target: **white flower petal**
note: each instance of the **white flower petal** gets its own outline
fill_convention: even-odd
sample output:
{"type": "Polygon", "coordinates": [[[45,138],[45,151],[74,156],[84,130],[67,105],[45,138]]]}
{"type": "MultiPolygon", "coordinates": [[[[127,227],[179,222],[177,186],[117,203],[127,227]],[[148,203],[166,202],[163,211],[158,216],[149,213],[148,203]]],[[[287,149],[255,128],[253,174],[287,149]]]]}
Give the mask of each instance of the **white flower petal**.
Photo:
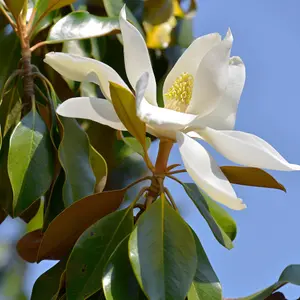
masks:
{"type": "Polygon", "coordinates": [[[300,166],[295,164],[291,164],[286,161],[272,146],[262,139],[252,134],[238,131],[224,130],[215,130],[207,127],[207,128],[198,130],[198,133],[211,145],[224,156],[230,160],[236,163],[247,166],[261,168],[284,171],[300,170],[300,166]]]}
{"type": "Polygon", "coordinates": [[[241,210],[247,207],[236,195],[234,189],[217,164],[204,147],[188,136],[180,132],[179,131],[176,135],[183,162],[186,169],[191,177],[200,189],[204,190],[212,199],[225,205],[234,210],[241,210]]]}
{"type": "Polygon", "coordinates": [[[138,80],[139,80],[143,73],[148,72],[149,74],[149,83],[147,88],[145,92],[145,98],[153,105],[157,105],[156,96],[156,82],[151,63],[147,47],[145,42],[142,36],[138,30],[130,23],[126,19],[126,12],[124,5],[121,11],[119,19],[122,35],[124,50],[125,67],[128,79],[131,84],[133,88],[135,87],[138,80]]]}
{"type": "Polygon", "coordinates": [[[107,65],[103,63],[93,59],[59,52],[51,52],[47,54],[44,60],[45,64],[46,63],[63,76],[71,80],[82,82],[83,81],[90,81],[94,83],[99,85],[104,95],[107,99],[111,99],[110,95],[109,86],[109,81],[116,83],[128,89],[128,87],[123,80],[114,69],[107,65]],[[88,76],[92,73],[97,76],[88,76]]]}
{"type": "Polygon", "coordinates": [[[204,57],[199,65],[194,81],[194,85],[193,89],[192,98],[186,112],[196,114],[200,117],[207,115],[215,109],[222,97],[228,84],[228,74],[230,53],[232,44],[232,40],[225,39],[210,50],[204,57]]]}
{"type": "Polygon", "coordinates": [[[215,129],[226,130],[230,130],[234,128],[236,119],[236,115],[239,102],[243,89],[246,77],[245,68],[243,61],[238,57],[231,57],[229,64],[229,78],[228,85],[220,101],[215,109],[208,115],[197,119],[189,125],[192,127],[210,127],[215,129]]]}
{"type": "Polygon", "coordinates": [[[157,128],[161,130],[174,131],[180,130],[186,127],[190,122],[197,117],[194,115],[179,112],[172,110],[151,105],[144,97],[136,97],[136,108],[137,116],[144,122],[148,124],[155,129],[157,128]]]}
{"type": "Polygon", "coordinates": [[[79,97],[77,98],[72,98],[65,101],[60,105],[58,106],[57,111],[58,114],[66,117],[86,119],[92,120],[101,124],[106,125],[115,129],[124,131],[127,130],[121,122],[115,111],[113,106],[110,101],[105,99],[90,97],[79,97]]]}
{"type": "Polygon", "coordinates": [[[163,88],[163,94],[167,93],[173,84],[177,77],[179,77],[184,71],[195,77],[198,67],[201,61],[208,51],[215,46],[221,42],[221,36],[217,33],[212,33],[214,34],[209,34],[198,38],[194,41],[192,43],[184,52],[178,60],[172,69],[169,73],[165,80],[163,88]]]}

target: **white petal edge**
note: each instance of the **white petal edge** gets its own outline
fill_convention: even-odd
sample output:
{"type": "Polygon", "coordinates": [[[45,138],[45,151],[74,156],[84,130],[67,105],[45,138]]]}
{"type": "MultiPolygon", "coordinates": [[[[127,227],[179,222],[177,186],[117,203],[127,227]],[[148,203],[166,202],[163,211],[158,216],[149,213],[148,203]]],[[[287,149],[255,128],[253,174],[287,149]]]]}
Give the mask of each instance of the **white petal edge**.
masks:
{"type": "Polygon", "coordinates": [[[157,106],[156,95],[156,82],[149,55],[147,47],[143,37],[140,33],[132,24],[127,21],[126,16],[126,9],[125,4],[120,12],[119,20],[121,29],[124,49],[124,56],[126,73],[129,81],[133,89],[144,72],[149,72],[149,81],[148,86],[145,92],[145,98],[153,105],[157,106]]]}
{"type": "Polygon", "coordinates": [[[110,95],[109,86],[109,81],[116,83],[128,89],[129,89],[123,80],[116,71],[106,64],[90,58],[82,57],[77,55],[73,55],[60,52],[51,52],[46,55],[44,61],[60,74],[68,79],[81,82],[85,81],[89,81],[99,85],[106,99],[111,99],[110,95]],[[88,76],[92,73],[97,76],[88,76]]]}
{"type": "Polygon", "coordinates": [[[284,159],[272,146],[262,139],[253,134],[239,131],[223,130],[216,130],[206,127],[208,128],[201,129],[197,131],[204,139],[220,153],[228,159],[236,163],[247,166],[274,170],[289,171],[300,170],[300,166],[295,164],[291,164],[284,159]]]}
{"type": "Polygon", "coordinates": [[[118,117],[111,102],[105,99],[90,97],[78,97],[76,98],[71,98],[63,102],[57,109],[57,113],[62,116],[74,118],[88,119],[104,125],[106,125],[115,129],[124,131],[127,130],[118,117]]]}
{"type": "Polygon", "coordinates": [[[166,94],[173,84],[177,77],[181,75],[184,71],[195,77],[198,67],[201,61],[208,51],[215,46],[221,42],[221,38],[220,34],[216,33],[212,33],[198,38],[192,42],[192,43],[184,52],[169,73],[165,80],[163,88],[163,94],[166,94]]]}
{"type": "Polygon", "coordinates": [[[234,210],[241,210],[246,208],[246,206],[241,199],[237,198],[236,194],[232,186],[214,160],[204,147],[185,134],[178,132],[176,135],[177,141],[179,145],[179,149],[185,168],[198,187],[207,193],[212,199],[234,210]]]}
{"type": "Polygon", "coordinates": [[[240,57],[231,57],[229,63],[229,78],[228,85],[220,101],[214,110],[209,114],[201,118],[202,117],[198,118],[189,126],[194,127],[210,127],[215,129],[224,130],[232,130],[235,125],[236,117],[238,106],[242,92],[244,87],[246,76],[245,66],[243,62],[240,57]]]}
{"type": "Polygon", "coordinates": [[[228,84],[228,74],[230,53],[232,44],[232,40],[225,39],[210,50],[204,57],[198,67],[194,80],[194,84],[191,101],[186,111],[188,113],[196,114],[200,117],[207,115],[213,111],[216,108],[224,93],[228,84]]]}

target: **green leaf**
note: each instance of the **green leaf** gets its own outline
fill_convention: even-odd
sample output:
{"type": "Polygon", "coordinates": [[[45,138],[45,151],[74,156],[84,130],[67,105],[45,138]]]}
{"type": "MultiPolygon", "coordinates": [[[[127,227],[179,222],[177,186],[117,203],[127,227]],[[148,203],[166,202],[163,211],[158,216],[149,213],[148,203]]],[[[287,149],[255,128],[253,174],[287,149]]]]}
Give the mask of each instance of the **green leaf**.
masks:
{"type": "Polygon", "coordinates": [[[177,33],[177,42],[181,47],[186,48],[190,46],[194,39],[193,30],[193,19],[191,18],[184,18],[178,20],[178,25],[176,29],[177,33]]]}
{"type": "Polygon", "coordinates": [[[7,163],[9,147],[10,133],[12,132],[9,132],[3,139],[2,143],[2,147],[0,153],[0,205],[8,214],[12,215],[13,192],[12,191],[11,184],[9,179],[7,167],[7,163]]]}
{"type": "Polygon", "coordinates": [[[139,142],[142,146],[145,152],[146,150],[146,143],[145,139],[146,135],[146,127],[145,123],[140,120],[136,114],[136,103],[134,95],[130,91],[123,87],[115,83],[110,82],[110,92],[112,100],[113,105],[118,116],[130,134],[134,136],[139,142]]]}
{"type": "Polygon", "coordinates": [[[110,256],[120,242],[132,231],[133,225],[133,214],[132,207],[115,212],[106,216],[97,222],[85,231],[76,242],[69,259],[67,266],[67,276],[68,280],[67,295],[69,299],[83,299],[93,294],[101,288],[101,279],[104,268],[110,256]]]}
{"type": "Polygon", "coordinates": [[[233,219],[225,210],[209,197],[198,189],[195,183],[184,183],[183,186],[185,190],[188,195],[193,201],[195,205],[208,224],[213,233],[216,238],[222,245],[228,249],[234,248],[232,242],[235,239],[237,231],[236,223],[233,219]]]}
{"type": "Polygon", "coordinates": [[[106,182],[107,178],[107,166],[106,162],[101,154],[92,146],[90,146],[90,163],[93,170],[93,172],[96,178],[96,182],[95,191],[98,192],[102,192],[105,187],[106,182]]]}
{"type": "Polygon", "coordinates": [[[16,20],[17,20],[19,15],[22,10],[23,7],[26,0],[4,0],[4,1],[8,8],[11,13],[12,13],[16,20]]]}
{"type": "Polygon", "coordinates": [[[85,11],[80,11],[76,12],[73,12],[59,20],[51,29],[48,36],[46,43],[49,44],[59,43],[65,41],[73,40],[86,39],[103,36],[110,34],[114,34],[120,32],[119,22],[117,17],[100,17],[92,15],[85,11]],[[65,29],[68,28],[68,30],[65,29]]]}
{"type": "MultiPolygon", "coordinates": [[[[20,58],[20,43],[19,39],[13,30],[12,31],[9,24],[0,33],[0,66],[1,64],[0,73],[0,92],[1,94],[4,84],[9,76],[11,75],[12,71],[16,69],[18,62],[20,58]]],[[[3,99],[0,99],[0,103],[1,101],[3,99]]]]}
{"type": "Polygon", "coordinates": [[[289,266],[285,268],[283,272],[281,274],[277,282],[267,288],[252,295],[247,297],[237,299],[240,300],[260,300],[264,299],[269,296],[275,291],[284,285],[288,283],[290,283],[296,285],[300,285],[300,265],[289,265],[289,266]]]}
{"type": "Polygon", "coordinates": [[[129,259],[128,254],[128,246],[129,234],[118,246],[114,252],[111,256],[104,270],[102,281],[103,288],[106,300],[122,300],[126,299],[135,300],[145,300],[147,299],[141,290],[133,272],[129,259]]]}
{"type": "Polygon", "coordinates": [[[62,275],[65,269],[66,264],[66,260],[65,259],[59,262],[47,271],[40,276],[36,281],[33,287],[31,298],[31,300],[40,300],[42,296],[43,300],[50,300],[57,295],[62,275]]]}
{"type": "Polygon", "coordinates": [[[278,182],[275,178],[265,171],[261,169],[257,168],[250,167],[230,166],[222,166],[221,169],[224,174],[231,183],[236,184],[250,186],[279,189],[285,192],[287,191],[284,186],[278,182]]]}
{"type": "MultiPolygon", "coordinates": [[[[124,137],[123,135],[122,139],[125,143],[127,145],[135,152],[141,155],[142,156],[144,156],[144,151],[141,145],[137,140],[136,138],[130,137],[124,137]]],[[[148,137],[146,137],[146,142],[145,140],[146,148],[146,149],[150,149],[149,148],[151,144],[151,139],[148,137]]]]}
{"type": "Polygon", "coordinates": [[[39,205],[38,210],[34,217],[33,216],[29,222],[28,221],[27,228],[27,232],[36,231],[34,230],[40,229],[43,227],[44,215],[44,201],[42,200],[43,201],[38,201],[40,202],[39,205]]]}
{"type": "Polygon", "coordinates": [[[59,116],[59,119],[63,127],[63,137],[58,149],[59,159],[65,172],[65,182],[63,190],[63,199],[65,206],[69,206],[74,202],[87,196],[93,194],[96,182],[96,179],[90,163],[90,144],[87,136],[75,119],[59,116]]]}
{"type": "Polygon", "coordinates": [[[222,300],[222,293],[221,286],[217,277],[211,265],[205,252],[199,239],[196,234],[192,231],[194,236],[195,244],[196,242],[197,258],[197,268],[195,277],[189,291],[188,296],[188,300],[200,300],[205,299],[218,300],[222,300]]]}
{"type": "Polygon", "coordinates": [[[46,259],[60,259],[68,254],[77,240],[84,231],[98,220],[117,209],[122,204],[127,188],[119,190],[111,191],[94,194],[75,202],[59,214],[49,225],[45,232],[39,248],[39,252],[36,261],[40,261],[46,259]]]}
{"type": "Polygon", "coordinates": [[[167,22],[169,19],[173,14],[173,5],[172,0],[153,0],[150,2],[145,2],[145,13],[144,20],[149,23],[153,25],[158,25],[162,23],[167,22]]]}
{"type": "MultiPolygon", "coordinates": [[[[121,10],[124,5],[125,4],[123,0],[103,0],[103,2],[106,12],[109,17],[119,17],[119,14],[121,10]]],[[[126,14],[127,20],[131,22],[139,31],[142,35],[143,37],[144,35],[143,30],[139,23],[128,7],[126,5],[126,14]]]]}
{"type": "Polygon", "coordinates": [[[32,110],[26,115],[16,127],[13,132],[10,139],[10,144],[8,156],[8,172],[13,192],[13,200],[14,214],[18,215],[25,210],[35,201],[41,197],[49,188],[53,177],[53,159],[51,151],[52,148],[49,133],[45,124],[41,117],[36,111],[32,110]]]}
{"type": "Polygon", "coordinates": [[[10,90],[6,91],[6,92],[3,97],[2,102],[0,106],[0,125],[2,129],[3,127],[3,136],[5,136],[12,126],[13,126],[20,121],[19,120],[22,108],[22,105],[17,86],[17,84],[15,84],[10,90]]]}
{"type": "Polygon", "coordinates": [[[37,0],[35,4],[34,10],[35,12],[34,24],[36,24],[40,22],[48,13],[52,11],[71,4],[77,0],[37,0]]]}
{"type": "Polygon", "coordinates": [[[172,209],[166,200],[160,198],[153,203],[140,217],[136,226],[130,237],[129,244],[129,257],[136,277],[142,289],[149,299],[164,299],[181,300],[185,298],[191,285],[196,271],[197,263],[197,258],[195,242],[191,230],[177,212],[172,209]]]}

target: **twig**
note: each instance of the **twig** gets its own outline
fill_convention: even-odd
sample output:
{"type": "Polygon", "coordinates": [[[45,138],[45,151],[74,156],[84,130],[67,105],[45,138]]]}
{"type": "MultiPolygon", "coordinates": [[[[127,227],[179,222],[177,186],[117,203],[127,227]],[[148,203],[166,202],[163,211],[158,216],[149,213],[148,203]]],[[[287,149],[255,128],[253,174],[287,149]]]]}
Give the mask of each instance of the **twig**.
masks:
{"type": "Polygon", "coordinates": [[[180,180],[173,176],[168,174],[166,174],[167,177],[177,182],[182,185],[183,184],[180,180]]]}
{"type": "Polygon", "coordinates": [[[164,191],[166,194],[173,207],[177,212],[178,210],[178,209],[174,200],[169,190],[168,191],[168,187],[167,189],[165,186],[164,191]]]}
{"type": "Polygon", "coordinates": [[[173,169],[177,167],[181,166],[181,164],[173,164],[171,165],[170,165],[166,168],[167,172],[168,172],[173,169]]]}
{"type": "Polygon", "coordinates": [[[36,50],[36,49],[40,47],[48,44],[47,41],[43,41],[39,42],[30,48],[31,53],[32,52],[36,50]]]}
{"type": "Polygon", "coordinates": [[[173,171],[171,172],[166,173],[172,175],[176,174],[183,173],[187,172],[186,169],[182,169],[180,170],[173,171]]]}
{"type": "Polygon", "coordinates": [[[15,32],[17,32],[17,28],[15,22],[13,20],[6,11],[2,5],[0,5],[0,10],[1,10],[3,14],[6,18],[10,24],[13,28],[15,32]]]}
{"type": "Polygon", "coordinates": [[[128,189],[129,189],[135,185],[139,183],[147,180],[151,180],[152,177],[150,176],[146,176],[144,177],[139,179],[130,184],[125,188],[128,189]]]}

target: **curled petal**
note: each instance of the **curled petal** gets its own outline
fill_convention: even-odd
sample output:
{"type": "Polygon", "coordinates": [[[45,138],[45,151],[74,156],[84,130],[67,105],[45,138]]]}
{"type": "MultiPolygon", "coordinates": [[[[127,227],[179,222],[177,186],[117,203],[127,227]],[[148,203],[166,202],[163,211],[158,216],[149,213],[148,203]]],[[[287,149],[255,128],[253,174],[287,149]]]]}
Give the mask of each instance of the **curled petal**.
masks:
{"type": "Polygon", "coordinates": [[[206,127],[210,127],[215,129],[226,130],[230,130],[234,128],[236,119],[236,115],[239,102],[243,89],[246,77],[245,68],[243,61],[238,57],[231,57],[229,64],[229,72],[228,74],[229,78],[228,85],[220,101],[215,109],[208,115],[198,119],[193,122],[190,126],[199,127],[197,126],[206,127]]]}
{"type": "Polygon", "coordinates": [[[155,129],[170,131],[175,131],[180,130],[187,126],[190,122],[197,117],[194,115],[179,112],[172,110],[151,105],[144,97],[136,97],[136,105],[137,115],[141,120],[155,129]]]}
{"type": "Polygon", "coordinates": [[[215,46],[221,42],[221,36],[217,33],[213,33],[200,37],[194,41],[192,43],[184,52],[178,60],[172,69],[169,73],[165,80],[163,88],[163,94],[166,94],[173,84],[177,77],[179,77],[182,73],[186,72],[195,77],[198,67],[201,61],[208,51],[215,46]]]}
{"type": "Polygon", "coordinates": [[[300,170],[300,166],[295,164],[291,164],[284,159],[272,146],[262,139],[252,134],[238,131],[224,130],[216,130],[207,127],[197,131],[206,141],[225,157],[234,162],[245,166],[269,169],[275,170],[286,171],[300,170]]]}
{"type": "Polygon", "coordinates": [[[232,42],[230,39],[225,39],[210,50],[204,57],[200,63],[194,79],[194,84],[191,101],[187,109],[188,113],[196,114],[200,117],[207,115],[213,111],[216,108],[224,93],[228,84],[228,77],[229,61],[232,42]]]}
{"type": "Polygon", "coordinates": [[[121,11],[119,18],[123,41],[125,65],[127,76],[132,87],[135,87],[138,81],[144,72],[149,72],[149,81],[148,86],[145,92],[145,98],[153,105],[157,105],[156,98],[156,82],[153,71],[147,47],[145,42],[142,36],[138,30],[130,23],[126,19],[126,11],[124,6],[121,11]]]}
{"type": "Polygon", "coordinates": [[[178,132],[176,136],[183,162],[187,171],[196,184],[212,198],[216,201],[221,203],[234,210],[241,210],[247,207],[236,195],[232,186],[220,169],[217,164],[204,147],[185,134],[178,132]]]}
{"type": "Polygon", "coordinates": [[[103,63],[93,59],[59,52],[51,52],[47,54],[44,60],[45,64],[46,63],[63,76],[71,80],[82,82],[83,81],[89,81],[99,85],[104,95],[107,99],[111,99],[110,95],[109,86],[109,81],[116,83],[128,89],[127,85],[125,83],[115,70],[109,66],[103,63]],[[89,76],[92,74],[94,76],[89,76]]]}
{"type": "Polygon", "coordinates": [[[74,118],[88,119],[113,128],[119,130],[127,130],[121,122],[115,111],[113,106],[108,100],[99,98],[87,97],[70,98],[57,107],[57,113],[62,116],[74,118]]]}

